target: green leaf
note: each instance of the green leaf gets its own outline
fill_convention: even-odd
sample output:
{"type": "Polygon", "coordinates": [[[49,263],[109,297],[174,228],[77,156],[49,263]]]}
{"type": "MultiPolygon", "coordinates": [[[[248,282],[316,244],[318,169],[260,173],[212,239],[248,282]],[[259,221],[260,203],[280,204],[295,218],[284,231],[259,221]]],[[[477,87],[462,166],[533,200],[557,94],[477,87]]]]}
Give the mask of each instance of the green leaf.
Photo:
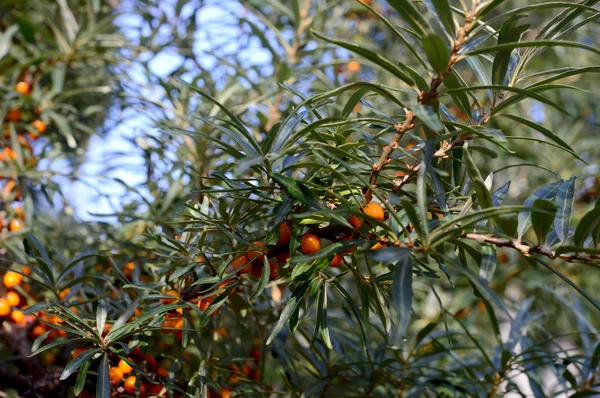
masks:
{"type": "Polygon", "coordinates": [[[600,225],[600,197],[596,203],[593,209],[583,216],[576,229],[574,237],[574,242],[576,246],[584,247],[583,245],[588,236],[600,225]]]}
{"type": "Polygon", "coordinates": [[[443,38],[436,34],[432,33],[422,38],[422,44],[426,55],[429,62],[439,77],[443,75],[448,65],[450,56],[447,46],[443,38]]]}
{"type": "Polygon", "coordinates": [[[425,35],[426,31],[430,30],[430,26],[419,11],[413,6],[411,1],[407,0],[386,0],[414,30],[417,34],[421,35],[425,35]]]}
{"type": "Polygon", "coordinates": [[[444,127],[439,117],[439,115],[434,109],[434,108],[428,105],[415,105],[410,107],[410,108],[414,113],[417,118],[431,130],[436,132],[443,131],[444,127]]]}
{"type": "Polygon", "coordinates": [[[257,297],[262,293],[270,278],[270,266],[269,261],[265,255],[263,258],[263,268],[260,280],[256,287],[255,291],[252,294],[249,299],[252,300],[257,297]]]}
{"type": "Polygon", "coordinates": [[[301,183],[293,179],[278,173],[272,173],[271,175],[272,179],[280,185],[295,199],[305,204],[315,208],[320,208],[322,207],[320,203],[312,190],[311,190],[301,183]]]}
{"type": "Polygon", "coordinates": [[[506,0],[493,0],[487,3],[485,2],[479,6],[477,11],[476,14],[477,18],[480,18],[485,15],[504,2],[506,0]]]}
{"type": "Polygon", "coordinates": [[[332,39],[321,35],[313,31],[312,33],[319,38],[330,43],[337,45],[361,56],[376,64],[391,73],[410,86],[415,84],[414,80],[400,68],[384,57],[370,50],[348,42],[332,39]]]}
{"type": "Polygon", "coordinates": [[[96,398],[110,398],[111,394],[111,386],[109,372],[109,363],[108,352],[105,352],[102,357],[98,370],[98,374],[96,388],[96,398]]]}
{"type": "Polygon", "coordinates": [[[411,223],[419,235],[419,236],[423,237],[424,235],[423,227],[412,203],[406,199],[402,198],[400,202],[401,206],[405,211],[411,223]]]}
{"type": "Polygon", "coordinates": [[[452,13],[450,5],[448,0],[430,0],[433,4],[441,22],[451,37],[456,37],[456,25],[452,13]]]}
{"type": "Polygon", "coordinates": [[[333,349],[333,345],[331,341],[328,325],[327,306],[327,283],[323,283],[321,288],[319,292],[319,296],[318,300],[319,302],[318,307],[318,311],[317,315],[320,321],[320,327],[321,335],[323,342],[328,349],[333,349]]]}
{"type": "Polygon", "coordinates": [[[404,338],[411,317],[412,295],[412,280],[413,276],[412,267],[412,263],[409,249],[403,252],[401,259],[395,264],[392,276],[392,294],[396,311],[398,315],[398,331],[399,337],[404,338]]]}
{"type": "MultiPolygon", "coordinates": [[[[553,199],[555,196],[562,181],[557,182],[541,188],[536,191],[529,197],[525,200],[524,205],[526,207],[533,207],[534,202],[538,199],[547,199],[545,200],[553,199]]],[[[517,229],[519,241],[531,226],[531,211],[524,211],[519,213],[518,218],[518,227],[517,229]]]]}
{"type": "MultiPolygon", "coordinates": [[[[467,95],[464,91],[459,93],[451,94],[454,101],[457,105],[468,118],[472,117],[471,116],[471,108],[469,100],[467,95]]],[[[464,86],[461,81],[458,77],[456,71],[453,70],[445,77],[443,84],[449,89],[465,87],[464,86]]]]}
{"type": "Polygon", "coordinates": [[[558,237],[563,245],[565,244],[569,236],[570,222],[573,204],[576,176],[572,176],[569,180],[563,181],[558,188],[556,196],[556,203],[558,208],[554,222],[555,229],[558,237]]]}
{"type": "Polygon", "coordinates": [[[533,204],[534,208],[542,210],[538,212],[532,212],[531,219],[534,231],[538,239],[538,244],[542,244],[546,236],[550,231],[556,214],[557,208],[553,203],[543,199],[536,199],[533,204]]]}
{"type": "MultiPolygon", "coordinates": [[[[503,23],[498,35],[498,43],[499,45],[512,42],[518,42],[521,36],[529,27],[529,25],[513,26],[524,15],[514,15],[503,23]]],[[[512,48],[500,51],[499,50],[494,58],[492,70],[492,83],[500,85],[504,84],[505,79],[512,55],[512,48]]]]}
{"type": "Polygon", "coordinates": [[[426,166],[424,162],[421,162],[419,168],[418,172],[417,185],[417,201],[420,213],[421,220],[423,221],[424,243],[425,246],[428,246],[429,242],[429,226],[427,220],[427,177],[426,166]]]}
{"type": "Polygon", "coordinates": [[[482,54],[488,54],[493,52],[511,50],[517,48],[540,47],[567,47],[583,49],[594,53],[600,55],[600,49],[596,47],[587,45],[581,43],[569,41],[547,40],[535,40],[537,41],[516,42],[506,43],[488,47],[479,48],[469,52],[464,56],[470,56],[482,54]]]}
{"type": "Polygon", "coordinates": [[[480,277],[489,283],[492,279],[496,268],[497,261],[496,248],[492,246],[483,244],[481,247],[481,251],[482,259],[480,267],[480,277]]]}
{"type": "Polygon", "coordinates": [[[466,141],[463,146],[464,150],[464,156],[468,173],[474,185],[475,191],[479,204],[482,209],[486,209],[494,206],[491,195],[485,184],[480,172],[475,163],[469,152],[468,148],[468,144],[466,141]]]}
{"type": "Polygon", "coordinates": [[[90,362],[93,355],[101,351],[97,348],[93,348],[79,354],[79,355],[67,364],[62,373],[59,380],[64,380],[66,379],[80,368],[84,364],[90,362]]]}
{"type": "Polygon", "coordinates": [[[267,340],[266,345],[269,345],[277,336],[286,324],[290,319],[295,311],[299,306],[301,302],[304,295],[308,289],[310,282],[306,282],[302,285],[298,286],[288,300],[281,314],[279,319],[267,340]]]}
{"type": "Polygon", "coordinates": [[[498,114],[498,116],[502,116],[518,122],[524,125],[534,129],[557,144],[566,149],[577,158],[583,161],[573,150],[570,146],[559,137],[553,133],[549,130],[539,124],[518,116],[506,114],[498,114]]]}
{"type": "Polygon", "coordinates": [[[75,386],[73,391],[75,396],[79,396],[82,391],[83,391],[87,377],[87,374],[92,361],[91,360],[86,362],[81,366],[81,369],[78,374],[75,386]]]}

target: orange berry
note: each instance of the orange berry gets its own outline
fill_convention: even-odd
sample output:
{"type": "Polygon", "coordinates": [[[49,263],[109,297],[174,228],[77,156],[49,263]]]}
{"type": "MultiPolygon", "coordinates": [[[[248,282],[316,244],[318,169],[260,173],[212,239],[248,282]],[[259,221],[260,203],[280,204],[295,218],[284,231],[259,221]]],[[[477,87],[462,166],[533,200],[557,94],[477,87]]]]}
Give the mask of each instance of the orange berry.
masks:
{"type": "Polygon", "coordinates": [[[283,245],[288,244],[290,240],[292,235],[292,231],[286,223],[281,223],[278,228],[279,237],[278,241],[278,245],[283,245]]]}
{"type": "Polygon", "coordinates": [[[256,241],[252,244],[260,249],[257,249],[252,246],[248,246],[248,251],[247,255],[249,258],[254,264],[263,263],[264,259],[265,248],[265,244],[264,243],[259,241],[256,241]]]}
{"type": "Polygon", "coordinates": [[[133,369],[125,360],[121,359],[118,364],[118,368],[122,371],[123,374],[127,374],[131,372],[133,369]]]}
{"type": "Polygon", "coordinates": [[[24,266],[21,268],[21,272],[25,275],[30,276],[32,272],[30,268],[26,266],[24,266]]]}
{"type": "MultiPolygon", "coordinates": [[[[175,297],[179,297],[179,293],[173,290],[171,290],[165,293],[167,294],[165,295],[175,297]]],[[[175,302],[177,300],[171,299],[162,299],[162,303],[165,304],[171,304],[175,302]]]]}
{"type": "Polygon", "coordinates": [[[330,262],[329,265],[333,267],[335,267],[339,266],[342,261],[342,255],[339,253],[338,252],[330,262]]]}
{"type": "Polygon", "coordinates": [[[67,288],[63,290],[59,293],[59,297],[64,300],[69,293],[70,292],[70,288],[67,288]]]}
{"type": "Polygon", "coordinates": [[[250,272],[252,268],[252,263],[249,258],[247,254],[245,254],[236,258],[232,263],[234,269],[236,270],[240,269],[239,273],[241,274],[245,274],[250,272]]]}
{"type": "Polygon", "coordinates": [[[366,214],[378,220],[379,221],[383,221],[385,217],[383,209],[379,204],[375,203],[369,203],[364,209],[365,214],[366,214]]]}
{"type": "Polygon", "coordinates": [[[360,70],[361,66],[359,62],[355,61],[350,61],[349,63],[348,61],[347,67],[350,72],[357,72],[360,70]]]}
{"type": "Polygon", "coordinates": [[[371,250],[376,250],[380,249],[387,246],[385,246],[385,245],[378,242],[369,249],[371,250]]]}
{"type": "Polygon", "coordinates": [[[168,377],[168,370],[162,367],[159,367],[156,372],[159,377],[166,378],[168,377]]]}
{"type": "Polygon", "coordinates": [[[16,272],[12,271],[8,271],[4,276],[3,280],[4,284],[7,288],[11,288],[15,286],[20,284],[22,282],[23,276],[20,274],[16,272]]]}
{"type": "Polygon", "coordinates": [[[252,358],[255,359],[260,360],[262,357],[262,352],[260,347],[258,346],[253,346],[250,353],[252,358]]]}
{"type": "Polygon", "coordinates": [[[16,84],[15,89],[18,93],[22,94],[26,94],[29,93],[31,87],[30,84],[24,81],[21,81],[16,84]]]}
{"type": "Polygon", "coordinates": [[[363,222],[359,217],[352,215],[354,216],[350,216],[347,220],[352,226],[353,228],[357,230],[358,229],[362,226],[363,222]]]}
{"type": "Polygon", "coordinates": [[[47,331],[46,326],[42,324],[37,324],[39,325],[34,326],[32,330],[32,335],[37,338],[38,337],[42,336],[47,331]]]}
{"type": "Polygon", "coordinates": [[[36,120],[32,122],[32,127],[33,127],[41,133],[43,134],[46,130],[47,126],[42,120],[36,120]]]}
{"type": "Polygon", "coordinates": [[[317,235],[310,233],[306,233],[301,238],[300,247],[303,254],[311,254],[315,253],[319,251],[321,247],[320,239],[317,235]]]}
{"type": "Polygon", "coordinates": [[[206,311],[210,306],[214,300],[214,298],[212,297],[208,297],[203,299],[198,302],[198,306],[202,311],[206,311]]]}
{"type": "Polygon", "coordinates": [[[5,118],[6,118],[6,120],[13,122],[17,122],[20,120],[21,116],[21,111],[18,109],[10,109],[7,114],[5,118]]]}
{"type": "Polygon", "coordinates": [[[111,367],[109,370],[109,376],[111,384],[115,385],[116,384],[120,383],[124,376],[122,370],[118,367],[111,367]]]}
{"type": "Polygon", "coordinates": [[[7,299],[5,298],[0,298],[0,316],[6,316],[10,314],[11,312],[11,306],[7,299]]]}
{"type": "Polygon", "coordinates": [[[13,291],[10,291],[6,294],[6,298],[10,305],[13,306],[18,306],[18,305],[20,302],[20,297],[17,293],[13,291]]]}
{"type": "Polygon", "coordinates": [[[134,376],[130,376],[126,379],[125,380],[123,386],[126,392],[130,394],[134,394],[135,392],[136,377],[134,376]]]}
{"type": "Polygon", "coordinates": [[[24,324],[25,322],[25,316],[21,310],[13,310],[11,313],[11,319],[16,323],[20,324],[24,324]]]}
{"type": "Polygon", "coordinates": [[[232,391],[231,390],[227,388],[222,386],[223,387],[220,387],[221,398],[230,398],[232,393],[232,391]]]}
{"type": "Polygon", "coordinates": [[[14,232],[18,231],[22,228],[22,224],[20,220],[18,218],[14,218],[10,221],[9,226],[9,230],[14,232]]]}

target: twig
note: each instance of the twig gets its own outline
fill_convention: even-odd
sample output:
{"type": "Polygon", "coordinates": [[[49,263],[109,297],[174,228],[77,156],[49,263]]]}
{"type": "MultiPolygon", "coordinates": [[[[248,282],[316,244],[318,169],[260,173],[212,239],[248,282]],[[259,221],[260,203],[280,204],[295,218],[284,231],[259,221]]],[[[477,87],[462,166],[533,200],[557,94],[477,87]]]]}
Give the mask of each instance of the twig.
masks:
{"type": "Polygon", "coordinates": [[[590,263],[594,260],[600,259],[600,254],[568,253],[556,254],[556,252],[539,246],[533,246],[525,244],[517,240],[498,238],[491,234],[485,234],[467,233],[463,237],[482,243],[486,243],[501,247],[508,247],[518,250],[522,255],[529,256],[533,253],[542,255],[553,259],[558,258],[568,262],[581,262],[590,263]]]}

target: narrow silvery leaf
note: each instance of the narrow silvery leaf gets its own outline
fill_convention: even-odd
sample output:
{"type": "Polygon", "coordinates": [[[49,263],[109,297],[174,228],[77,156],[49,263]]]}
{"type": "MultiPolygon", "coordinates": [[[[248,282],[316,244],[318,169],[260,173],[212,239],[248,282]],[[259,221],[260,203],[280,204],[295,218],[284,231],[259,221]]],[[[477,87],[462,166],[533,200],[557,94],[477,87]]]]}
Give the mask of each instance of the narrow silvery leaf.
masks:
{"type": "Polygon", "coordinates": [[[559,187],[556,196],[556,203],[558,208],[554,222],[556,232],[562,244],[565,244],[569,236],[570,219],[571,217],[573,202],[576,177],[572,176],[570,179],[562,182],[559,187]]]}
{"type": "Polygon", "coordinates": [[[410,320],[412,301],[412,263],[410,255],[407,251],[403,258],[397,262],[394,268],[392,276],[392,293],[395,307],[399,318],[398,321],[398,331],[399,337],[404,338],[410,320]]]}
{"type": "Polygon", "coordinates": [[[508,182],[498,189],[491,194],[492,198],[493,206],[497,207],[501,205],[510,187],[511,182],[509,180],[508,182]]]}
{"type": "Polygon", "coordinates": [[[429,241],[429,226],[427,222],[427,197],[426,192],[427,188],[426,173],[426,168],[425,163],[422,162],[419,167],[417,183],[417,199],[420,212],[421,219],[423,223],[423,229],[425,244],[427,245],[429,241]]]}
{"type": "Polygon", "coordinates": [[[417,118],[431,130],[437,132],[444,130],[444,127],[440,119],[439,114],[431,106],[423,105],[414,105],[409,108],[413,111],[417,118]]]}
{"type": "Polygon", "coordinates": [[[108,314],[106,302],[103,300],[101,300],[98,306],[96,314],[96,322],[97,330],[99,334],[102,334],[106,323],[107,315],[108,314]]]}
{"type": "Polygon", "coordinates": [[[480,269],[480,277],[486,281],[490,282],[493,276],[496,267],[497,259],[496,252],[496,248],[488,245],[482,245],[481,248],[482,259],[480,269]]]}
{"type": "Polygon", "coordinates": [[[102,357],[101,362],[98,369],[98,374],[96,388],[96,398],[110,398],[111,394],[111,386],[109,372],[109,361],[108,354],[109,353],[105,352],[102,357]]]}
{"type": "Polygon", "coordinates": [[[552,227],[553,222],[557,209],[556,205],[549,201],[542,199],[536,199],[533,204],[534,208],[541,210],[541,211],[532,212],[531,219],[534,231],[538,239],[538,243],[540,246],[552,227]]]}
{"type": "MultiPolygon", "coordinates": [[[[536,199],[544,199],[549,200],[554,198],[559,187],[562,182],[557,182],[541,188],[534,192],[535,193],[525,200],[524,206],[528,207],[532,207],[536,199]]],[[[519,213],[518,220],[518,239],[521,239],[524,234],[531,226],[531,211],[524,211],[519,213]]]]}

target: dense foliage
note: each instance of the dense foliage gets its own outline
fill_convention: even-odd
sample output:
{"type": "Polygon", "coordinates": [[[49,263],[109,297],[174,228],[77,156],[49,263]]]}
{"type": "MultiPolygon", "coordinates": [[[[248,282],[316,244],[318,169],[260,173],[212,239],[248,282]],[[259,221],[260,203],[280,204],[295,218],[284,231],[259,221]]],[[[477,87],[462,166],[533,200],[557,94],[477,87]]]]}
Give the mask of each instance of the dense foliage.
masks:
{"type": "Polygon", "coordinates": [[[190,396],[408,396],[592,396],[600,393],[600,304],[595,293],[600,285],[600,221],[597,75],[600,61],[597,1],[565,2],[399,0],[353,2],[325,0],[124,1],[74,0],[28,2],[5,0],[0,4],[1,190],[0,392],[7,396],[190,396]],[[84,203],[73,183],[98,193],[94,204],[84,203]],[[88,174],[100,141],[111,147],[88,174]]]}

